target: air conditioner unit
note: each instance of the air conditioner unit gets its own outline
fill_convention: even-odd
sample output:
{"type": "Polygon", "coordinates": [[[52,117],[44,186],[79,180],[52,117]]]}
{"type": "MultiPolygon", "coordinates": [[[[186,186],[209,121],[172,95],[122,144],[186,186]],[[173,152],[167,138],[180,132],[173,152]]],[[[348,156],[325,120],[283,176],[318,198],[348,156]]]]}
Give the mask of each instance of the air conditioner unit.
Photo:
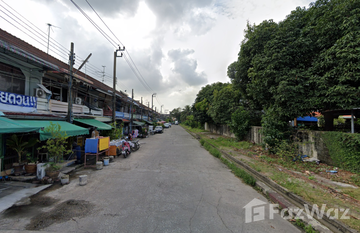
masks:
{"type": "Polygon", "coordinates": [[[40,88],[36,88],[35,92],[35,96],[39,98],[46,98],[46,94],[45,91],[40,88]]]}
{"type": "Polygon", "coordinates": [[[80,97],[76,97],[75,100],[75,104],[81,105],[82,103],[82,99],[80,97]]]}

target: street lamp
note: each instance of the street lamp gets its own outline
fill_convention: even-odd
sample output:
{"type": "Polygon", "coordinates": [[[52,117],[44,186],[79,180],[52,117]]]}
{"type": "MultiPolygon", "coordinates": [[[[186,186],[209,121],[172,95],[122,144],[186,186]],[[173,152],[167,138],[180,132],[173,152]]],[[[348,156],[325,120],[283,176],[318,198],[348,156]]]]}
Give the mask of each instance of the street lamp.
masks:
{"type": "Polygon", "coordinates": [[[152,96],[152,111],[153,109],[153,97],[156,96],[156,93],[153,93],[152,96]]]}

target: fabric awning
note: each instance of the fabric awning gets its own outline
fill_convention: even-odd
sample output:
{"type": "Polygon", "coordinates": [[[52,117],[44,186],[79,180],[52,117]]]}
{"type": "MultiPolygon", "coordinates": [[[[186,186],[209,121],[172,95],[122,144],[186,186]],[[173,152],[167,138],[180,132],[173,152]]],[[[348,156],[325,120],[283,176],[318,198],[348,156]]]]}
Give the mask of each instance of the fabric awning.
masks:
{"type": "Polygon", "coordinates": [[[140,126],[146,125],[144,124],[146,123],[136,121],[133,121],[133,124],[140,126]]]}
{"type": "Polygon", "coordinates": [[[5,133],[22,133],[36,131],[38,132],[39,131],[41,127],[31,126],[25,125],[15,120],[9,119],[4,117],[0,117],[0,123],[1,125],[0,130],[0,134],[5,133]]]}
{"type": "Polygon", "coordinates": [[[95,115],[95,120],[103,122],[112,122],[112,118],[110,117],[96,116],[95,115]]]}
{"type": "Polygon", "coordinates": [[[149,121],[143,120],[144,121],[148,124],[150,125],[154,125],[154,123],[149,121]]]}
{"type": "Polygon", "coordinates": [[[112,128],[113,127],[107,124],[94,119],[74,119],[74,121],[82,123],[88,125],[92,126],[97,127],[97,130],[111,130],[112,128]]]}
{"type": "Polygon", "coordinates": [[[124,119],[120,119],[124,122],[130,122],[130,120],[124,119]]]}
{"type": "MultiPolygon", "coordinates": [[[[77,126],[73,124],[63,121],[52,121],[32,120],[16,120],[16,122],[17,122],[24,125],[35,127],[39,127],[44,128],[48,126],[50,126],[50,122],[57,124],[59,124],[61,128],[61,131],[66,133],[66,136],[72,136],[85,135],[89,134],[89,130],[85,128],[77,126]]],[[[40,140],[43,141],[48,139],[52,137],[51,133],[47,132],[44,132],[42,128],[39,132],[40,134],[40,140]]]]}

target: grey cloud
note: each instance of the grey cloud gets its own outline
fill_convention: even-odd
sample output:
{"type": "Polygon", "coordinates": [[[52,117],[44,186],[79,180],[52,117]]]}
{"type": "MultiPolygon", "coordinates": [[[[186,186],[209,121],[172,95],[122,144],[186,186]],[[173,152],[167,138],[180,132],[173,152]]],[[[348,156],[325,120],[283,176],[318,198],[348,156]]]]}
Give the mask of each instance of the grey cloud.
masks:
{"type": "Polygon", "coordinates": [[[191,86],[194,86],[204,84],[207,82],[207,77],[205,73],[203,72],[200,73],[196,72],[197,65],[197,61],[188,57],[187,56],[195,52],[193,51],[195,50],[183,50],[178,49],[174,50],[169,50],[168,55],[171,59],[174,64],[174,69],[172,70],[174,74],[175,75],[171,78],[180,78],[186,83],[191,86]]]}
{"type": "MultiPolygon", "coordinates": [[[[87,0],[91,5],[97,12],[99,14],[102,16],[113,16],[117,14],[123,14],[127,16],[132,16],[136,13],[140,0],[114,0],[110,1],[106,0],[105,1],[91,0],[87,0]]],[[[80,6],[83,10],[90,11],[92,11],[91,7],[84,1],[83,2],[77,1],[75,1],[76,4],[80,6]]],[[[72,3],[69,4],[73,5],[72,3]]]]}
{"type": "Polygon", "coordinates": [[[189,21],[190,26],[193,33],[193,34],[198,35],[203,35],[207,33],[215,24],[215,19],[208,15],[204,13],[199,13],[201,14],[194,15],[189,21]]]}
{"type": "Polygon", "coordinates": [[[189,12],[194,8],[200,8],[204,7],[209,6],[212,4],[213,0],[183,0],[179,1],[159,0],[147,0],[148,5],[151,10],[159,17],[161,21],[160,22],[161,24],[166,23],[173,23],[181,20],[185,14],[186,15],[189,12]]]}

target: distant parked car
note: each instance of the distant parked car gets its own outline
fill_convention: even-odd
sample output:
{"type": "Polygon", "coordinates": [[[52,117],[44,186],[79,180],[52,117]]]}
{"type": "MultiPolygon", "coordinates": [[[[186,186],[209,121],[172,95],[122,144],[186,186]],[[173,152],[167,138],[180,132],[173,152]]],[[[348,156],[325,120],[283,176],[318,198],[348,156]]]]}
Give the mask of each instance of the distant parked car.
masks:
{"type": "Polygon", "coordinates": [[[175,121],[175,125],[178,125],[178,121],[175,121]]]}
{"type": "Polygon", "coordinates": [[[154,133],[163,133],[163,129],[162,126],[156,126],[154,130],[154,133]]]}
{"type": "Polygon", "coordinates": [[[164,123],[164,128],[169,128],[170,127],[169,123],[164,123]]]}

